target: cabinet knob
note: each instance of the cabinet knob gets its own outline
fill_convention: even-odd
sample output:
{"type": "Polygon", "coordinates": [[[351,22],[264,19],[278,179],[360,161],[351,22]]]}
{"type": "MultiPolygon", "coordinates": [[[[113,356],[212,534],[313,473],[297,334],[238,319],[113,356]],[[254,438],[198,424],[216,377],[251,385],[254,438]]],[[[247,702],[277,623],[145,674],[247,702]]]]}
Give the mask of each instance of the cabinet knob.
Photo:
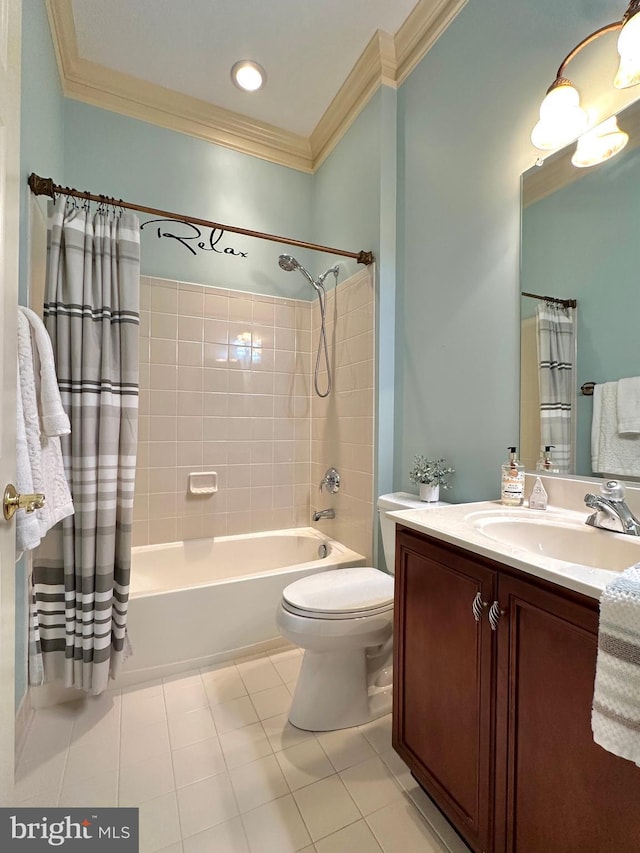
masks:
{"type": "Polygon", "coordinates": [[[484,610],[488,605],[488,603],[483,601],[481,592],[478,591],[475,596],[472,605],[472,611],[476,622],[479,622],[482,616],[484,610]]]}
{"type": "Polygon", "coordinates": [[[499,602],[495,600],[489,609],[488,617],[491,627],[493,631],[497,630],[498,625],[500,618],[505,612],[500,606],[499,602]]]}

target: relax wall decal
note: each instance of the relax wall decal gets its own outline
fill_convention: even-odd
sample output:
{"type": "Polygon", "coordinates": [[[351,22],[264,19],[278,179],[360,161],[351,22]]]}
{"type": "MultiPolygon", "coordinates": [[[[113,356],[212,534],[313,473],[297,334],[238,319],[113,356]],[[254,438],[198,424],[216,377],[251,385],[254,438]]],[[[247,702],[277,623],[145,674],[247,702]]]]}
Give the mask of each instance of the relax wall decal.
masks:
{"type": "Polygon", "coordinates": [[[158,239],[167,238],[178,242],[194,255],[198,255],[198,251],[212,252],[244,258],[248,258],[248,253],[237,250],[229,246],[219,248],[219,244],[225,233],[223,229],[215,228],[210,229],[208,239],[202,239],[203,233],[199,227],[191,223],[170,219],[152,219],[140,224],[141,231],[148,225],[155,223],[161,223],[157,228],[156,235],[158,239]],[[175,227],[170,231],[163,230],[162,225],[171,225],[172,223],[190,230],[185,233],[175,233],[175,227]]]}

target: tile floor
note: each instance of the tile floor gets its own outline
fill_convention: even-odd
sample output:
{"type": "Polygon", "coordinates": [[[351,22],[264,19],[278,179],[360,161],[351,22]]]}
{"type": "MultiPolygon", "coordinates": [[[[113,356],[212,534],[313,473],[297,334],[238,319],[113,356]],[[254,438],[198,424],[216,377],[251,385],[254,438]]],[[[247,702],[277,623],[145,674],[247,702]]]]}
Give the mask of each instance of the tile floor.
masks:
{"type": "Polygon", "coordinates": [[[316,734],[294,729],[287,721],[287,711],[301,662],[301,651],[291,648],[265,656],[245,659],[130,688],[112,690],[102,696],[37,711],[18,767],[14,806],[138,806],[140,815],[141,853],[381,853],[466,853],[467,848],[429,801],[391,747],[391,716],[357,728],[316,734]]]}

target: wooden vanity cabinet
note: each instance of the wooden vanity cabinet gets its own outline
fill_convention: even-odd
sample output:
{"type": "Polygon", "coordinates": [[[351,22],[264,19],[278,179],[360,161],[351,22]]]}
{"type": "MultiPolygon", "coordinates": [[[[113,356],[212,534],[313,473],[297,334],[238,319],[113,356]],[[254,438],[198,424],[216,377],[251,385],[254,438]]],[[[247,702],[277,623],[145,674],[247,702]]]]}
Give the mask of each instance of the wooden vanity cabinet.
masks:
{"type": "Polygon", "coordinates": [[[489,853],[637,853],[640,849],[640,768],[602,749],[593,742],[590,720],[597,646],[598,602],[425,535],[398,526],[397,534],[393,735],[393,745],[423,787],[474,851],[489,853]],[[493,631],[488,618],[489,606],[499,601],[499,619],[493,631]],[[471,605],[480,592],[480,621],[475,620],[471,605]]]}

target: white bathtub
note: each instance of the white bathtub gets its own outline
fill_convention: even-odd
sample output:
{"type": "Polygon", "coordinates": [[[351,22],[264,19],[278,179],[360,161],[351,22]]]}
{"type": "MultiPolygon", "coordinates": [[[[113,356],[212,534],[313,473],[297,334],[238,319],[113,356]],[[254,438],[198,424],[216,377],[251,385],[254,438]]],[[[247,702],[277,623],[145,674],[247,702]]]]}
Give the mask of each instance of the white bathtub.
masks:
{"type": "Polygon", "coordinates": [[[293,529],[137,547],[133,549],[128,624],[133,654],[124,664],[118,683],[130,684],[211,664],[278,645],[281,641],[274,619],[284,586],[305,575],[338,568],[366,565],[364,557],[311,528],[293,529]],[[326,558],[318,554],[323,545],[328,549],[326,558]]]}

